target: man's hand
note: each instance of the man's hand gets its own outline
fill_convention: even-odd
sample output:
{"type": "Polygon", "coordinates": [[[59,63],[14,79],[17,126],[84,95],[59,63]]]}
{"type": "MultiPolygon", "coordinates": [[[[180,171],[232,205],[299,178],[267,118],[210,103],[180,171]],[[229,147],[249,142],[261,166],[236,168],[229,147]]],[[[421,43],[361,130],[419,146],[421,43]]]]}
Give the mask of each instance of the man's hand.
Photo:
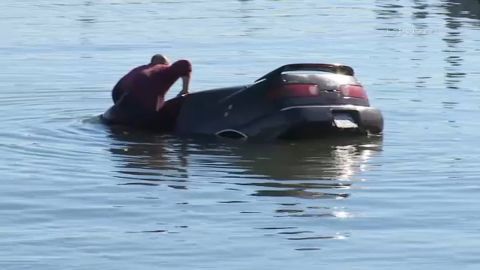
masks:
{"type": "Polygon", "coordinates": [[[181,90],[177,96],[178,97],[183,96],[189,94],[188,90],[186,91],[182,90],[182,92],[181,90]]]}
{"type": "Polygon", "coordinates": [[[191,78],[190,74],[182,77],[181,76],[182,80],[182,89],[180,93],[179,92],[180,97],[181,95],[185,95],[189,93],[188,88],[189,90],[190,78],[191,78]]]}

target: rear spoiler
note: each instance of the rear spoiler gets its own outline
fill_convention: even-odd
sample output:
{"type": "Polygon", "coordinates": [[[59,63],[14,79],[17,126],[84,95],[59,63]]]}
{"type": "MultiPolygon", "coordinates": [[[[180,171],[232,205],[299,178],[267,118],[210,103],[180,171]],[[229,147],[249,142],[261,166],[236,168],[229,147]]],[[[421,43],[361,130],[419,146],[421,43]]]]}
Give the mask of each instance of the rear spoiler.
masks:
{"type": "Polygon", "coordinates": [[[256,82],[278,76],[282,73],[288,71],[303,71],[301,70],[310,71],[320,71],[333,73],[346,75],[353,76],[355,71],[349,66],[338,64],[332,64],[310,63],[298,63],[296,64],[290,64],[282,66],[268,73],[255,81],[256,82]]]}

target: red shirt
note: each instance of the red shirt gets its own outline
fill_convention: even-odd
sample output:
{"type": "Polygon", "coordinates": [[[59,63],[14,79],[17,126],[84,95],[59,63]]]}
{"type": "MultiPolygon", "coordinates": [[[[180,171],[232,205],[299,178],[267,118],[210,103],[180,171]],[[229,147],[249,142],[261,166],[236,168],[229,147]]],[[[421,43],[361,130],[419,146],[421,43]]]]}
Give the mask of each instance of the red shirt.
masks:
{"type": "Polygon", "coordinates": [[[192,70],[192,67],[190,62],[186,60],[179,60],[170,65],[157,64],[155,65],[152,64],[140,66],[134,69],[127,74],[117,83],[112,92],[112,93],[115,104],[120,97],[126,93],[129,101],[137,104],[145,109],[155,110],[156,101],[158,96],[164,97],[166,93],[176,80],[183,76],[189,75],[192,70]]]}

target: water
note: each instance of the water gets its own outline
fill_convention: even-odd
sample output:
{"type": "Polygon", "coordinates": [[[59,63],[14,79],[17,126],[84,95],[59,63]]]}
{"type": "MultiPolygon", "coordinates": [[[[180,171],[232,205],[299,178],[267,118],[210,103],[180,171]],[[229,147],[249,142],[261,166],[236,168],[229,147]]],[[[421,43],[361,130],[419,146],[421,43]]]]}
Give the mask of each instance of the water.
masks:
{"type": "MultiPolygon", "coordinates": [[[[338,269],[478,269],[480,241],[479,129],[480,84],[480,7],[476,1],[431,0],[365,1],[185,1],[121,0],[79,1],[30,0],[0,2],[0,65],[0,147],[2,179],[0,183],[0,269],[317,269],[323,267],[338,269]],[[165,53],[174,59],[189,58],[194,66],[192,91],[248,83],[280,65],[296,62],[341,62],[355,67],[358,77],[368,89],[371,103],[383,111],[386,122],[385,135],[381,138],[330,141],[326,140],[294,143],[247,144],[166,136],[104,127],[94,118],[112,104],[109,91],[118,78],[134,66],[145,63],[153,53],[165,53]]],[[[178,84],[169,94],[173,95],[180,89],[178,84]]]]}

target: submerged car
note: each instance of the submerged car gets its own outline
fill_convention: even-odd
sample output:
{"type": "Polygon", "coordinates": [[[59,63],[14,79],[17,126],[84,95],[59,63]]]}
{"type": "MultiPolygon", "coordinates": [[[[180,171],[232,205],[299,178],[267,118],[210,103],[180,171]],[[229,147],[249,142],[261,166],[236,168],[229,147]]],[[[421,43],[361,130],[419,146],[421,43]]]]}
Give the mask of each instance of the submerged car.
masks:
{"type": "Polygon", "coordinates": [[[168,100],[160,111],[140,117],[133,117],[122,111],[120,107],[115,105],[102,115],[102,119],[109,124],[127,125],[183,135],[213,135],[237,139],[260,139],[265,140],[314,138],[340,134],[355,134],[359,135],[380,134],[383,129],[383,117],[379,110],[370,106],[366,91],[354,75],[354,70],[349,66],[337,64],[300,63],[282,66],[261,77],[252,84],[197,92],[168,100]]]}

